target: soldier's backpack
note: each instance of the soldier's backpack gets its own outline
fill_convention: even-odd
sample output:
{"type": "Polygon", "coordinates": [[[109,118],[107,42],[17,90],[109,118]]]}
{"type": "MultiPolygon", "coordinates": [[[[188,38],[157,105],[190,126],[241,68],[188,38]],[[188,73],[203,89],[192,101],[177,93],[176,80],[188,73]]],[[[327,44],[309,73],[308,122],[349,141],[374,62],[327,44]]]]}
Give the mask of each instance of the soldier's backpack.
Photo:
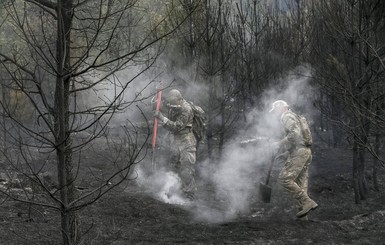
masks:
{"type": "Polygon", "coordinates": [[[198,143],[203,140],[206,136],[206,125],[207,117],[205,111],[199,106],[190,101],[189,104],[191,105],[193,112],[194,115],[192,129],[194,134],[196,138],[198,143]]]}
{"type": "Polygon", "coordinates": [[[302,134],[305,146],[309,146],[308,147],[312,146],[313,142],[311,131],[311,130],[307,121],[305,117],[304,116],[295,114],[297,118],[300,123],[302,134]]]}

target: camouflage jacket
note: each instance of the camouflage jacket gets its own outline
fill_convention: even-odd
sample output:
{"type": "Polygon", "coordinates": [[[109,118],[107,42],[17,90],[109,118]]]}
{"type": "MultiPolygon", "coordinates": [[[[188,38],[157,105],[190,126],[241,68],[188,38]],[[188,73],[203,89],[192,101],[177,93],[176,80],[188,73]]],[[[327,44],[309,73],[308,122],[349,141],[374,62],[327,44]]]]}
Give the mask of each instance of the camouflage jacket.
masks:
{"type": "Polygon", "coordinates": [[[302,136],[301,130],[301,126],[295,113],[290,110],[288,110],[288,111],[282,114],[281,119],[282,124],[284,128],[285,133],[285,137],[283,140],[286,149],[290,151],[300,147],[304,146],[304,140],[302,136]]]}
{"type": "Polygon", "coordinates": [[[170,119],[162,126],[172,133],[174,139],[173,144],[182,144],[186,146],[196,145],[196,139],[192,131],[193,118],[194,116],[191,105],[187,101],[183,100],[182,105],[177,108],[171,108],[169,109],[167,118],[170,119]]]}

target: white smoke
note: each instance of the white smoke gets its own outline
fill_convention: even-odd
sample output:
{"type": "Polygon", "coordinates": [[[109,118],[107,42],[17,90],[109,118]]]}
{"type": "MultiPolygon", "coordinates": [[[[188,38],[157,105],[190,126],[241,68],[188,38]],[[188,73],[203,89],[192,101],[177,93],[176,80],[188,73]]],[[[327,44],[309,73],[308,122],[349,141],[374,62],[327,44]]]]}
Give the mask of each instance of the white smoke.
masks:
{"type": "Polygon", "coordinates": [[[267,167],[271,160],[272,155],[271,150],[271,143],[282,138],[282,128],[279,119],[268,112],[273,101],[281,99],[287,101],[292,108],[297,109],[301,109],[301,113],[306,114],[310,122],[313,109],[312,104],[314,97],[313,88],[309,85],[310,71],[305,67],[298,67],[295,72],[281,79],[278,85],[279,89],[273,88],[266,91],[263,97],[264,108],[261,110],[255,109],[249,112],[247,116],[248,124],[253,126],[240,130],[238,135],[234,137],[234,141],[228,143],[223,157],[215,167],[204,165],[200,171],[205,173],[201,177],[205,178],[205,181],[214,183],[216,202],[222,202],[221,207],[215,209],[205,206],[201,209],[195,210],[197,217],[213,222],[226,221],[235,217],[240,214],[246,214],[250,211],[250,207],[253,202],[258,201],[259,185],[267,176],[267,167]],[[242,144],[238,143],[243,139],[257,139],[253,144],[242,144]],[[206,217],[202,216],[203,213],[207,215],[206,217]]]}
{"type": "MultiPolygon", "coordinates": [[[[247,127],[240,129],[230,142],[226,144],[222,158],[216,163],[201,162],[197,164],[197,174],[198,178],[197,182],[202,183],[198,188],[198,199],[194,201],[193,207],[181,194],[181,183],[177,174],[166,170],[161,170],[149,175],[139,169],[138,183],[153,196],[164,203],[185,205],[187,210],[191,211],[197,219],[215,223],[227,221],[235,218],[239,215],[248,214],[252,205],[259,201],[259,184],[267,176],[267,167],[271,160],[271,142],[279,140],[282,135],[282,130],[279,119],[268,113],[272,102],[279,99],[287,101],[291,108],[295,111],[300,110],[301,114],[305,114],[310,122],[313,108],[314,91],[309,84],[311,73],[307,67],[300,67],[277,82],[275,87],[267,90],[260,99],[263,105],[262,109],[255,108],[246,115],[247,127]],[[242,144],[241,140],[256,139],[255,143],[242,144]]],[[[193,89],[189,89],[189,95],[194,94],[193,89]]],[[[206,88],[199,87],[199,91],[205,91],[206,88]]]]}
{"type": "Polygon", "coordinates": [[[145,189],[149,194],[153,196],[157,199],[165,203],[171,204],[184,205],[190,202],[182,195],[181,186],[181,181],[177,174],[173,172],[165,170],[159,170],[153,173],[147,174],[143,169],[139,168],[137,170],[138,176],[137,181],[138,185],[145,189]]]}
{"type": "Polygon", "coordinates": [[[270,107],[271,103],[278,99],[285,100],[289,104],[292,109],[303,114],[306,114],[309,119],[314,115],[314,108],[313,103],[315,100],[317,95],[314,87],[311,86],[311,78],[312,76],[310,67],[304,65],[298,67],[291,71],[285,76],[281,79],[277,81],[278,83],[275,87],[268,90],[264,93],[263,101],[266,107],[270,107]]]}
{"type": "MultiPolygon", "coordinates": [[[[119,108],[110,119],[110,113],[105,114],[102,118],[101,123],[108,121],[109,126],[118,126],[127,124],[128,121],[135,123],[139,123],[144,121],[144,115],[149,120],[152,116],[153,105],[150,100],[156,95],[157,87],[161,82],[164,87],[168,87],[172,83],[173,79],[169,74],[165,74],[160,71],[165,67],[156,67],[145,70],[147,68],[139,65],[126,68],[117,72],[101,81],[98,80],[102,74],[94,77],[88,77],[89,82],[93,84],[92,89],[88,89],[83,91],[78,94],[77,103],[78,110],[84,110],[93,108],[97,112],[101,114],[108,108],[119,108]]],[[[100,115],[95,115],[95,117],[88,118],[87,121],[92,121],[100,115]]]]}

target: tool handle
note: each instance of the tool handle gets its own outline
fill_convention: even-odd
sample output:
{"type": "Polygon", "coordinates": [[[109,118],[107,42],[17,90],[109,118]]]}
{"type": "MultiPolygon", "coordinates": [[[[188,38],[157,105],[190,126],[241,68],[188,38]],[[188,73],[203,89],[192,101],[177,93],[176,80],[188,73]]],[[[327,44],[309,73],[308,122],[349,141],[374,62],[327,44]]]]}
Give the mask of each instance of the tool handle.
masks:
{"type": "MultiPolygon", "coordinates": [[[[159,84],[158,88],[157,86],[156,104],[156,111],[159,111],[160,109],[161,104],[162,90],[162,84],[159,84]]],[[[154,117],[154,126],[153,131],[152,144],[152,148],[154,149],[156,145],[156,141],[158,125],[158,118],[156,117],[154,117]]]]}
{"type": "Polygon", "coordinates": [[[265,184],[268,185],[268,183],[270,179],[272,168],[275,160],[275,156],[273,150],[271,150],[271,158],[270,165],[269,167],[267,176],[265,184]]]}

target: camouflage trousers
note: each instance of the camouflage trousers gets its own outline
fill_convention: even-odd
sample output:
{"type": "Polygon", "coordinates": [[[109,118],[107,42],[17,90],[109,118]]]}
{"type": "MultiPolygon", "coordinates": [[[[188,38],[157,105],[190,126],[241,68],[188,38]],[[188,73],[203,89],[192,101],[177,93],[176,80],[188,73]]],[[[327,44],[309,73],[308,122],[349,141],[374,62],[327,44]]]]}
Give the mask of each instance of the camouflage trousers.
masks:
{"type": "Polygon", "coordinates": [[[179,144],[174,146],[171,150],[170,163],[172,168],[174,172],[176,172],[181,180],[182,184],[182,190],[187,198],[193,199],[195,195],[196,190],[195,175],[196,149],[195,144],[194,146],[190,145],[179,144]]]}
{"type": "Polygon", "coordinates": [[[290,153],[279,175],[279,181],[282,186],[296,201],[296,205],[299,210],[303,206],[302,202],[308,197],[307,190],[308,192],[308,170],[312,160],[312,153],[310,148],[304,148],[300,148],[290,153]]]}

